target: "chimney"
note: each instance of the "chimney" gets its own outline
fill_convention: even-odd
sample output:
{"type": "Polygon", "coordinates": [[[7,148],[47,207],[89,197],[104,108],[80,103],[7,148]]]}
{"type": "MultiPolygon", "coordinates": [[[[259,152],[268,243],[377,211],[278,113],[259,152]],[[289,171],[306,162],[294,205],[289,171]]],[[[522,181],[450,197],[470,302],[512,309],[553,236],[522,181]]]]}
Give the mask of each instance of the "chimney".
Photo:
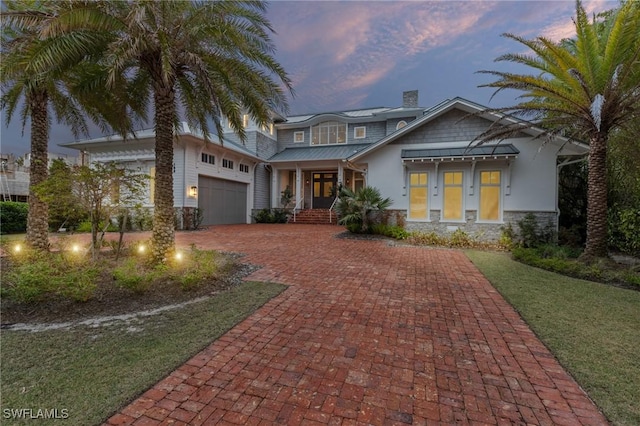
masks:
{"type": "Polygon", "coordinates": [[[418,106],[418,90],[413,90],[411,91],[404,91],[403,94],[403,105],[402,103],[403,108],[417,108],[418,106]]]}

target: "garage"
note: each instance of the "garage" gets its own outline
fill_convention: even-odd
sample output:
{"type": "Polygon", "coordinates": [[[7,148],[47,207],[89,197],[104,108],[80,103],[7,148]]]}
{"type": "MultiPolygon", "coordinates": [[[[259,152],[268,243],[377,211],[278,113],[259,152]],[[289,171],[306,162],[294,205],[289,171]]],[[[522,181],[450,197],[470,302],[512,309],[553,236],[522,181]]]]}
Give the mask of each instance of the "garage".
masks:
{"type": "Polygon", "coordinates": [[[203,212],[203,218],[202,225],[243,224],[247,222],[247,189],[248,185],[245,183],[203,176],[198,176],[198,183],[199,187],[198,194],[198,206],[203,212]]]}

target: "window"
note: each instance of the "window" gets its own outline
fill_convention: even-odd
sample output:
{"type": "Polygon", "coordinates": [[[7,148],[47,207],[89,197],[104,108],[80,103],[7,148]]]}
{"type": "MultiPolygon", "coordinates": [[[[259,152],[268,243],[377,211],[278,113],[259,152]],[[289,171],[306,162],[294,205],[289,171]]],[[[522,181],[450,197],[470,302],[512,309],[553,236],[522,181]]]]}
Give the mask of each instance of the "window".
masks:
{"type": "Polygon", "coordinates": [[[463,172],[444,172],[444,195],[443,220],[455,221],[459,221],[463,220],[463,172]]]}
{"type": "Polygon", "coordinates": [[[480,197],[479,220],[484,221],[496,221],[500,220],[500,209],[501,187],[501,171],[482,171],[480,174],[480,197]]]}
{"type": "Polygon", "coordinates": [[[242,118],[243,122],[243,126],[244,128],[248,127],[249,123],[249,116],[246,114],[244,114],[242,118]]]}
{"type": "Polygon", "coordinates": [[[317,126],[312,127],[311,141],[311,145],[317,145],[340,144],[346,143],[346,125],[347,124],[333,121],[318,124],[317,126]]]}
{"type": "Polygon", "coordinates": [[[224,168],[233,169],[234,167],[234,163],[232,160],[224,159],[222,161],[222,167],[224,168]]]}
{"type": "Polygon", "coordinates": [[[402,120],[398,122],[396,126],[396,130],[398,130],[406,126],[407,124],[407,122],[403,120],[402,120]]]}
{"type": "Polygon", "coordinates": [[[215,156],[210,154],[204,153],[202,153],[201,156],[201,161],[204,163],[213,164],[211,165],[215,164],[215,156]]]}
{"type": "Polygon", "coordinates": [[[249,166],[245,164],[239,164],[239,169],[240,171],[245,173],[249,173],[249,166]]]}
{"type": "Polygon", "coordinates": [[[365,126],[361,126],[359,127],[355,127],[354,130],[354,139],[362,139],[366,137],[366,128],[365,126]]]}
{"type": "Polygon", "coordinates": [[[274,125],[275,124],[271,123],[269,125],[269,134],[272,135],[274,134],[274,125]]]}
{"type": "Polygon", "coordinates": [[[304,142],[304,131],[298,131],[294,132],[294,143],[300,143],[304,142]]]}
{"type": "Polygon", "coordinates": [[[426,172],[411,172],[409,176],[410,183],[409,194],[409,219],[427,219],[428,207],[427,199],[428,193],[428,185],[427,187],[428,177],[426,172]]]}

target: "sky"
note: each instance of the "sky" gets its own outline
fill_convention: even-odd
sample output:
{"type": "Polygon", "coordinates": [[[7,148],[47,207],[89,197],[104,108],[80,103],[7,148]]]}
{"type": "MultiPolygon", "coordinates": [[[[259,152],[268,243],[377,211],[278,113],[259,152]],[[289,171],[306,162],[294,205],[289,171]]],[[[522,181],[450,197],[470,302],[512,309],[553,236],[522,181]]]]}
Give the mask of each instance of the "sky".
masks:
{"type": "MultiPolygon", "coordinates": [[[[506,53],[527,53],[523,46],[500,35],[510,33],[527,38],[542,36],[555,40],[573,36],[574,30],[572,19],[575,13],[575,2],[571,0],[455,1],[271,1],[267,15],[276,33],[273,37],[277,50],[275,56],[291,78],[295,94],[289,101],[291,115],[384,106],[393,107],[402,105],[402,91],[419,90],[419,106],[428,107],[458,96],[486,106],[494,107],[513,105],[519,92],[504,92],[492,98],[494,89],[478,86],[496,80],[491,75],[476,73],[481,70],[508,71],[527,71],[506,62],[494,62],[495,58],[506,53]]],[[[0,152],[21,155],[29,151],[29,129],[27,124],[23,135],[18,113],[7,128],[3,110],[0,132],[0,152]]],[[[76,153],[56,145],[76,140],[67,128],[53,124],[50,135],[50,152],[71,155],[76,153]]],[[[618,1],[583,0],[584,8],[591,14],[615,8],[618,1]]],[[[99,131],[94,130],[90,137],[103,136],[99,131]]]]}

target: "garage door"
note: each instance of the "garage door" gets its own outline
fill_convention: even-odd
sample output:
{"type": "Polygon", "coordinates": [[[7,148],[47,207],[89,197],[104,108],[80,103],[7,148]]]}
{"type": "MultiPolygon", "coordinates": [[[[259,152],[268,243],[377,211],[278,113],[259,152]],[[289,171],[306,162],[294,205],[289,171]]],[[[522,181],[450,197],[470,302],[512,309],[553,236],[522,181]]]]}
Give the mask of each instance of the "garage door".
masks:
{"type": "Polygon", "coordinates": [[[247,184],[243,183],[203,176],[199,176],[198,207],[203,210],[203,225],[235,224],[246,223],[247,207],[247,184]]]}

